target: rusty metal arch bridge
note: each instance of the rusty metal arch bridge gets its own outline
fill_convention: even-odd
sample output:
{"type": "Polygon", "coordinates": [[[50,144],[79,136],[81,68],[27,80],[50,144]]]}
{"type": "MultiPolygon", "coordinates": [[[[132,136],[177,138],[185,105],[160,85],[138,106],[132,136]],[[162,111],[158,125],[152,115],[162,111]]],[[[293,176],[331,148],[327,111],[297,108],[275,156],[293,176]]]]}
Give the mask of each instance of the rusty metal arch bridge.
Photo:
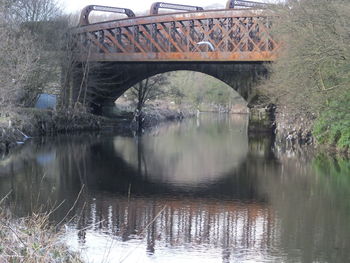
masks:
{"type": "Polygon", "coordinates": [[[271,33],[272,22],[274,15],[265,4],[247,1],[229,0],[225,9],[215,10],[205,10],[199,7],[158,2],[153,4],[150,11],[150,15],[137,17],[131,9],[99,6],[88,6],[82,11],[79,26],[74,29],[73,33],[77,49],[78,70],[74,77],[73,98],[74,102],[81,95],[82,82],[86,84],[87,95],[94,112],[99,113],[103,112],[102,107],[113,106],[115,100],[136,83],[157,74],[178,70],[187,70],[201,72],[212,76],[226,83],[238,92],[242,97],[248,101],[252,93],[251,88],[261,77],[268,74],[263,62],[270,62],[276,59],[281,45],[273,37],[271,33]],[[96,23],[89,23],[89,14],[93,11],[100,11],[118,13],[128,17],[96,23]],[[86,62],[91,62],[99,66],[89,68],[88,77],[84,71],[86,62]],[[178,11],[170,13],[162,13],[159,9],[173,9],[178,11]]]}
{"type": "MultiPolygon", "coordinates": [[[[271,24],[271,12],[259,6],[249,5],[253,8],[230,8],[235,1],[230,0],[226,9],[216,10],[205,10],[197,7],[155,2],[151,9],[151,15],[138,17],[129,9],[98,6],[89,6],[84,9],[81,16],[79,27],[74,31],[78,46],[82,51],[80,59],[92,61],[115,61],[142,62],[173,61],[177,62],[194,61],[234,61],[239,62],[272,61],[276,58],[280,45],[273,37],[270,32],[271,24]],[[122,13],[127,14],[127,18],[91,24],[87,21],[89,13],[93,10],[122,13]],[[158,8],[163,4],[166,8],[180,10],[187,10],[187,12],[169,13],[158,14],[158,8]]],[[[255,3],[246,1],[237,1],[240,2],[255,3]]]]}

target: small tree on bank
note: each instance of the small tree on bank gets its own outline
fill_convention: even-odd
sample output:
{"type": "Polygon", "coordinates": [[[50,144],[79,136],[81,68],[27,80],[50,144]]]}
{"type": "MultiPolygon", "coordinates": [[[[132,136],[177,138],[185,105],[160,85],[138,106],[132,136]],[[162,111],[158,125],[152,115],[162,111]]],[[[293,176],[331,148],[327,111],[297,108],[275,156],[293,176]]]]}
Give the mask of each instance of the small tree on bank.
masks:
{"type": "Polygon", "coordinates": [[[146,79],[133,86],[130,91],[131,97],[137,101],[137,103],[134,117],[138,123],[140,129],[142,128],[143,114],[143,109],[145,105],[148,100],[153,100],[162,97],[166,92],[164,86],[168,85],[168,81],[167,74],[160,74],[146,79]]]}
{"type": "Polygon", "coordinates": [[[137,105],[136,109],[139,111],[143,111],[142,110],[148,100],[153,100],[159,98],[165,94],[166,93],[164,88],[168,83],[168,79],[166,74],[160,74],[146,79],[140,82],[131,88],[131,96],[137,100],[137,105]]]}

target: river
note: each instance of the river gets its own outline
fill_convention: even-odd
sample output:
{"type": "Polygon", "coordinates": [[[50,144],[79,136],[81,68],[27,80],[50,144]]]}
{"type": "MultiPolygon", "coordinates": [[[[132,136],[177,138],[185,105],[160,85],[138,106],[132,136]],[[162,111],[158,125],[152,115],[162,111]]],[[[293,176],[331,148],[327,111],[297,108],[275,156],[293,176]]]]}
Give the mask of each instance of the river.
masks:
{"type": "Polygon", "coordinates": [[[20,217],[38,209],[53,210],[52,217],[53,222],[65,221],[63,239],[73,251],[79,251],[88,262],[96,263],[123,262],[202,262],[350,262],[350,161],[319,154],[310,154],[306,151],[285,151],[281,149],[273,149],[270,136],[247,136],[248,119],[246,115],[203,114],[199,117],[179,122],[165,123],[148,131],[141,137],[126,136],[106,132],[39,138],[32,139],[22,147],[0,161],[0,197],[5,195],[12,189],[9,206],[20,217]]]}

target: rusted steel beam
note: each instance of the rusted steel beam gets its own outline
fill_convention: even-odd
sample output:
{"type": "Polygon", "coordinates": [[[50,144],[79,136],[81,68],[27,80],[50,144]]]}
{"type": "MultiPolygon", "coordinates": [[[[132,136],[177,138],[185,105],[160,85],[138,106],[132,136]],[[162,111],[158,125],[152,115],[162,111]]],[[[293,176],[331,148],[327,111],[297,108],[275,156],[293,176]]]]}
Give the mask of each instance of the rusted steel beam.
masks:
{"type": "Polygon", "coordinates": [[[152,4],[150,11],[150,15],[157,15],[159,11],[159,9],[177,10],[184,11],[201,11],[205,10],[201,7],[188,5],[173,4],[171,3],[160,2],[156,2],[152,4]]]}
{"type": "Polygon", "coordinates": [[[125,14],[126,15],[130,18],[135,16],[134,12],[132,10],[125,8],[114,7],[95,5],[88,5],[82,10],[79,23],[79,26],[85,26],[90,24],[89,21],[89,16],[92,11],[108,12],[113,13],[125,14]]]}
{"type": "MultiPolygon", "coordinates": [[[[89,56],[90,61],[103,62],[111,62],[115,61],[126,62],[192,62],[272,62],[277,58],[278,52],[203,52],[199,53],[185,52],[157,53],[153,53],[148,53],[146,59],[143,54],[139,53],[108,54],[102,53],[95,53],[89,56]]],[[[80,60],[85,61],[87,58],[87,56],[82,56],[80,60]]]]}

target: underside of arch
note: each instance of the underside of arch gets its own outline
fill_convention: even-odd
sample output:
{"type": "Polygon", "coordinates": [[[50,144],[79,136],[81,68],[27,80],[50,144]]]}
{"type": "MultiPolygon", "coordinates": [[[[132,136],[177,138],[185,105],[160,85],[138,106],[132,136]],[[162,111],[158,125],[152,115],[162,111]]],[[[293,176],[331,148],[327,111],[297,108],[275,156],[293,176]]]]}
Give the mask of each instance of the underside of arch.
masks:
{"type": "Polygon", "coordinates": [[[87,68],[80,64],[74,78],[73,97],[74,100],[82,100],[81,83],[84,83],[84,89],[86,89],[84,100],[88,102],[94,113],[98,114],[102,114],[102,110],[104,106],[112,105],[117,98],[121,96],[124,92],[137,83],[147,78],[155,75],[172,71],[185,70],[200,72],[214,77],[224,82],[235,90],[248,102],[252,94],[252,86],[261,78],[267,76],[267,70],[265,65],[261,63],[167,63],[127,63],[106,62],[102,63],[93,63],[89,65],[88,73],[83,71],[87,68]]]}

